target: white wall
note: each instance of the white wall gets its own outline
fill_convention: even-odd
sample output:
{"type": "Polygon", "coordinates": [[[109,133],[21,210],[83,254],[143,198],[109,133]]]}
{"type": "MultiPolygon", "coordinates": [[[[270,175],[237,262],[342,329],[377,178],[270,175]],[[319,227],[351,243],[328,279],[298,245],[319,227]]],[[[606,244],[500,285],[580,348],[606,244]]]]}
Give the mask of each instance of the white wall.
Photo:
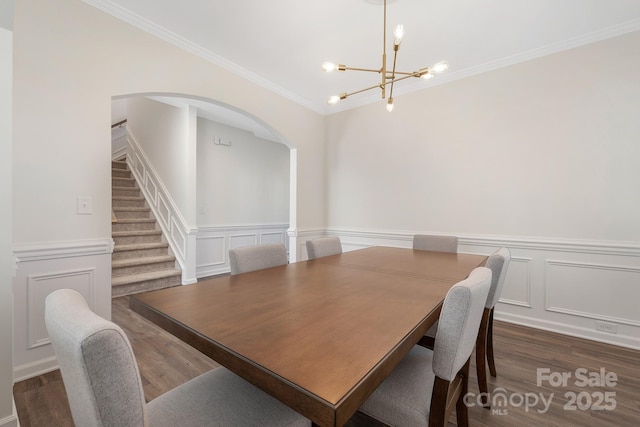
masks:
{"type": "Polygon", "coordinates": [[[205,119],[198,118],[198,136],[197,167],[198,175],[197,186],[198,226],[275,224],[289,224],[289,149],[285,145],[258,138],[250,132],[205,119]],[[214,138],[221,138],[223,144],[231,143],[231,146],[214,144],[214,138]]]}
{"type": "MultiPolygon", "coordinates": [[[[205,119],[198,118],[198,149],[197,153],[198,171],[198,226],[196,246],[197,257],[196,262],[197,277],[204,277],[229,272],[228,250],[240,246],[274,243],[282,243],[289,248],[287,233],[290,223],[289,213],[290,179],[290,151],[287,146],[262,139],[249,132],[205,119]],[[223,142],[217,146],[214,142],[217,137],[223,142]]],[[[298,253],[294,251],[290,256],[299,258],[298,253]]]]}
{"type": "MultiPolygon", "coordinates": [[[[13,213],[13,251],[25,262],[20,262],[14,284],[17,307],[34,307],[30,314],[16,308],[15,340],[25,343],[37,341],[39,350],[15,349],[15,376],[35,375],[51,368],[52,351],[38,333],[42,294],[38,294],[38,300],[29,302],[25,297],[29,284],[38,285],[40,278],[47,278],[46,284],[54,287],[69,284],[62,278],[76,270],[83,272],[94,268],[94,273],[84,275],[80,286],[89,286],[98,297],[94,308],[109,317],[110,298],[104,296],[110,289],[110,263],[112,246],[110,217],[111,213],[111,97],[135,94],[176,94],[217,101],[247,113],[269,126],[297,151],[297,227],[319,227],[325,225],[324,212],[315,208],[314,204],[324,205],[324,168],[323,159],[325,130],[323,117],[203,59],[156,38],[79,0],[22,0],[16,3],[13,38],[14,42],[13,213]],[[93,215],[76,215],[77,196],[92,197],[93,215]],[[38,356],[32,359],[26,355],[35,351],[38,356]],[[30,337],[29,327],[36,328],[30,337]]],[[[292,232],[294,240],[298,234],[295,228],[292,232]]]]}
{"type": "MultiPolygon", "coordinates": [[[[12,65],[12,32],[3,26],[10,26],[3,20],[0,24],[0,200],[4,201],[0,205],[0,343],[0,408],[0,426],[7,427],[17,426],[17,416],[14,410],[13,399],[13,295],[12,286],[13,266],[11,246],[12,238],[12,205],[11,201],[12,195],[12,65]]],[[[2,12],[7,12],[3,3],[2,12]]]]}
{"type": "Polygon", "coordinates": [[[640,166],[640,121],[637,116],[640,109],[640,32],[634,33],[398,97],[394,113],[387,113],[382,102],[327,117],[328,228],[351,246],[379,243],[409,246],[412,232],[454,233],[462,237],[462,250],[488,254],[503,244],[512,248],[515,258],[499,311],[504,319],[640,348],[640,313],[635,302],[640,301],[640,166]],[[618,324],[618,334],[608,334],[594,330],[600,320],[618,324]]]}
{"type": "Polygon", "coordinates": [[[381,103],[330,116],[328,122],[329,225],[365,229],[431,230],[469,234],[546,237],[640,242],[640,192],[636,190],[639,181],[640,135],[640,80],[636,71],[640,65],[640,31],[628,35],[454,82],[397,98],[396,110],[390,115],[381,103]]]}
{"type": "MultiPolygon", "coordinates": [[[[189,193],[194,190],[189,184],[192,176],[196,177],[195,165],[189,165],[188,114],[188,109],[176,107],[142,97],[133,97],[128,99],[127,106],[128,121],[127,127],[149,159],[150,163],[159,175],[180,212],[185,219],[190,218],[194,219],[195,206],[190,205],[189,193]]],[[[191,222],[187,220],[188,224],[194,225],[195,221],[191,222]]]]}

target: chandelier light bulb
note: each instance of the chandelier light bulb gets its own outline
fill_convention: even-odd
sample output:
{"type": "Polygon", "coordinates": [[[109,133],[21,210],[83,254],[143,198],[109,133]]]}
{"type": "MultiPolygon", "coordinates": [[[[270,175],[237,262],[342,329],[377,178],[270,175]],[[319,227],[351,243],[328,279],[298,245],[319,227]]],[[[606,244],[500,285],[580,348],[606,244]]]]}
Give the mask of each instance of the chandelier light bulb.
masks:
{"type": "Polygon", "coordinates": [[[336,95],[333,95],[329,97],[327,102],[328,102],[329,105],[333,105],[337,104],[340,100],[340,96],[336,95]]]}
{"type": "Polygon", "coordinates": [[[338,65],[331,62],[324,62],[322,65],[322,67],[325,72],[329,72],[334,71],[338,69],[338,65]]]}
{"type": "Polygon", "coordinates": [[[329,97],[328,99],[328,103],[329,105],[333,105],[337,104],[340,100],[346,99],[348,95],[347,93],[342,93],[339,95],[334,95],[329,97]]]}
{"type": "Polygon", "coordinates": [[[392,97],[389,97],[386,107],[386,108],[388,112],[392,112],[394,108],[393,99],[392,97]]]}
{"type": "Polygon", "coordinates": [[[449,66],[448,62],[444,61],[440,61],[429,68],[429,72],[437,73],[441,73],[446,71],[449,67],[449,66]]]}
{"type": "Polygon", "coordinates": [[[400,24],[395,28],[394,33],[394,43],[397,47],[401,43],[405,33],[404,28],[402,24],[400,24]]]}
{"type": "Polygon", "coordinates": [[[421,77],[426,80],[429,80],[435,77],[435,75],[430,72],[426,72],[428,73],[424,73],[421,77]]]}

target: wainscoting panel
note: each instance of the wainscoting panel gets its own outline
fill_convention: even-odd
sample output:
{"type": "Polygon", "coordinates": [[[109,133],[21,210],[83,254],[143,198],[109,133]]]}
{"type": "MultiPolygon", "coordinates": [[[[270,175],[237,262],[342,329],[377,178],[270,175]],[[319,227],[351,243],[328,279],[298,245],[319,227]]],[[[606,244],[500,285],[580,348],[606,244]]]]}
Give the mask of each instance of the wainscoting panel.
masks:
{"type": "Polygon", "coordinates": [[[44,315],[45,300],[48,295],[55,290],[64,288],[73,289],[81,293],[87,301],[90,307],[95,310],[96,305],[94,292],[95,286],[95,267],[90,269],[63,271],[53,273],[30,275],[27,278],[27,322],[28,326],[27,339],[27,351],[51,343],[45,326],[44,315]]]}
{"type": "Polygon", "coordinates": [[[640,326],[640,268],[615,265],[607,265],[548,260],[546,264],[546,309],[549,311],[635,326],[640,326]]]}
{"type": "Polygon", "coordinates": [[[171,239],[175,242],[175,249],[179,252],[178,254],[180,258],[185,259],[187,258],[187,251],[186,247],[187,245],[186,236],[182,228],[179,223],[175,219],[175,217],[172,217],[170,231],[171,235],[171,239]]]}
{"type": "Polygon", "coordinates": [[[264,232],[260,233],[260,240],[261,244],[270,244],[281,243],[285,244],[285,242],[283,238],[283,233],[280,231],[276,232],[264,232]]]}
{"type": "Polygon", "coordinates": [[[226,236],[203,236],[197,238],[197,257],[196,261],[198,269],[210,269],[214,267],[223,267],[227,263],[226,236]]]}
{"type": "Polygon", "coordinates": [[[500,303],[532,308],[531,297],[531,258],[512,258],[506,276],[503,289],[499,301],[500,303]]]}
{"type": "Polygon", "coordinates": [[[111,319],[111,256],[113,249],[113,240],[109,238],[104,240],[69,242],[53,242],[46,244],[14,246],[13,251],[18,260],[16,274],[13,280],[14,310],[14,381],[20,381],[56,369],[57,362],[50,343],[44,320],[44,302],[48,294],[58,289],[68,288],[77,290],[83,295],[92,309],[103,318],[111,319]]]}
{"type": "MultiPolygon", "coordinates": [[[[158,196],[158,190],[155,184],[152,180],[147,180],[146,185],[147,191],[149,195],[150,199],[147,201],[150,203],[157,204],[159,203],[158,196]]],[[[166,208],[166,203],[165,205],[165,212],[168,216],[168,208],[166,208]]],[[[166,220],[166,215],[165,218],[166,220]]]]}
{"type": "Polygon", "coordinates": [[[237,247],[278,243],[283,243],[288,249],[288,240],[287,236],[288,224],[260,224],[256,225],[230,226],[203,226],[198,228],[196,240],[197,255],[196,260],[196,273],[199,278],[228,273],[230,268],[227,254],[229,250],[237,247]]]}
{"type": "Polygon", "coordinates": [[[229,249],[233,249],[239,247],[256,245],[260,243],[258,243],[258,233],[244,233],[240,234],[229,234],[229,249]]]}
{"type": "Polygon", "coordinates": [[[170,218],[170,210],[168,205],[163,196],[160,193],[157,198],[157,205],[158,219],[166,229],[169,229],[170,223],[169,224],[170,218]]]}

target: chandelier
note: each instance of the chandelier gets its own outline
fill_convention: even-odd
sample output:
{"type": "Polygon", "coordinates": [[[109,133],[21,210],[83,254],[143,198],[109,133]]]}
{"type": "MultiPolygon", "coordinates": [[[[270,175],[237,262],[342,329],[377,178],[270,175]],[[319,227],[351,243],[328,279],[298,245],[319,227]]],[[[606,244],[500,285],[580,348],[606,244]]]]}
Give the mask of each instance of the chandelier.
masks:
{"type": "Polygon", "coordinates": [[[404,28],[402,24],[398,25],[395,29],[394,33],[393,58],[393,65],[391,71],[387,70],[386,55],[386,18],[387,0],[383,0],[384,9],[383,30],[383,42],[382,63],[381,68],[377,69],[359,68],[350,67],[340,64],[336,64],[329,62],[324,62],[321,67],[327,72],[336,71],[345,71],[349,70],[379,73],[381,77],[380,83],[354,92],[330,96],[328,99],[328,105],[334,105],[352,95],[358,94],[376,88],[380,88],[382,100],[386,98],[386,89],[389,84],[390,87],[386,108],[390,113],[394,107],[393,95],[394,83],[403,80],[411,78],[419,78],[430,79],[443,72],[448,69],[448,63],[445,61],[441,61],[429,67],[422,68],[416,71],[410,72],[404,72],[396,70],[396,65],[397,55],[402,40],[404,36],[404,28]]]}

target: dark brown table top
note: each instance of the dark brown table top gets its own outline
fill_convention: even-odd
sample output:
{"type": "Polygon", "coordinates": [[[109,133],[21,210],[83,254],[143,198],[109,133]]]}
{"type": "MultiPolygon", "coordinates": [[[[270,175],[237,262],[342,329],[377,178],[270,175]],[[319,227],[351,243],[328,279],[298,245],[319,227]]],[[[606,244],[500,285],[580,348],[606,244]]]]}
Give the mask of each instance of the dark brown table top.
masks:
{"type": "Polygon", "coordinates": [[[317,425],[339,426],[345,423],[402,358],[437,319],[443,299],[450,287],[486,260],[485,256],[441,253],[384,247],[373,247],[328,257],[232,276],[226,276],[188,285],[135,295],[129,299],[132,309],[309,418],[317,425]]]}

